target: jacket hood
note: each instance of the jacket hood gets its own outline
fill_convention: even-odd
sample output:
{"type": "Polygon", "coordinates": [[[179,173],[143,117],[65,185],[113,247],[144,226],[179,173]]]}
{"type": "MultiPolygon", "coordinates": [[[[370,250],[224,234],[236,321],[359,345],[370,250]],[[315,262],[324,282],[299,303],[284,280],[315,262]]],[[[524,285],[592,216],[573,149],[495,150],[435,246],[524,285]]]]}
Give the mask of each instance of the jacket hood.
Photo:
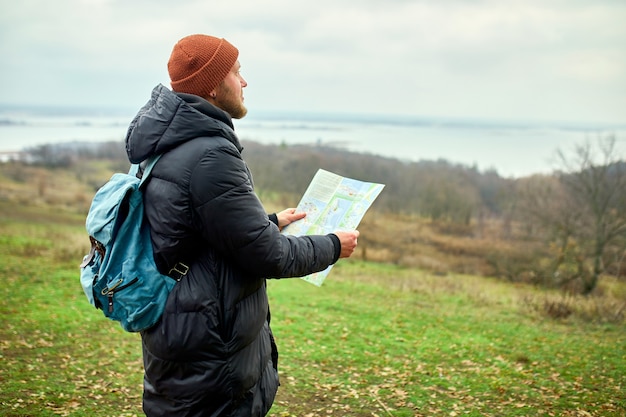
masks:
{"type": "Polygon", "coordinates": [[[142,107],[130,124],[125,141],[127,154],[131,163],[140,163],[152,155],[164,153],[177,146],[194,138],[219,136],[229,139],[241,152],[242,148],[234,131],[230,115],[198,96],[173,92],[161,84],[153,89],[150,100],[142,107]]]}

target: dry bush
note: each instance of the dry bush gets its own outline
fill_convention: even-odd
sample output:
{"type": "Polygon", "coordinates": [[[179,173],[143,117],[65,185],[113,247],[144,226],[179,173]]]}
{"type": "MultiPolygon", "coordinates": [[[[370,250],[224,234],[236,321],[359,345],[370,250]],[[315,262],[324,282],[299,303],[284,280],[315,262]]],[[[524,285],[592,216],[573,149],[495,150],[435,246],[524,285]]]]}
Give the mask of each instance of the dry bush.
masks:
{"type": "Polygon", "coordinates": [[[400,266],[410,268],[416,268],[426,270],[435,274],[445,274],[450,270],[450,266],[440,256],[436,256],[420,253],[411,253],[401,257],[397,263],[400,266]]]}
{"type": "Polygon", "coordinates": [[[611,297],[601,296],[584,296],[576,294],[572,294],[548,292],[536,294],[522,296],[520,300],[520,305],[524,310],[540,316],[556,320],[580,320],[586,322],[620,324],[625,323],[626,311],[626,301],[611,297]]]}
{"type": "Polygon", "coordinates": [[[28,172],[28,165],[18,162],[8,162],[0,165],[2,168],[2,176],[11,181],[19,183],[23,183],[27,182],[30,176],[28,172]]]}
{"type": "Polygon", "coordinates": [[[493,245],[485,255],[486,261],[493,269],[493,275],[511,282],[521,282],[535,284],[545,283],[546,277],[546,266],[542,264],[543,255],[540,248],[531,242],[522,241],[499,246],[493,245]]]}
{"type": "Polygon", "coordinates": [[[75,231],[51,229],[47,233],[46,237],[54,241],[63,242],[63,245],[57,245],[50,250],[52,256],[59,261],[64,262],[76,262],[78,265],[82,259],[88,252],[90,248],[90,242],[88,237],[86,231],[78,230],[75,231]]]}
{"type": "Polygon", "coordinates": [[[59,168],[46,168],[30,165],[13,163],[15,164],[0,164],[0,199],[13,204],[17,207],[29,205],[33,206],[48,207],[54,210],[58,209],[86,214],[94,194],[94,192],[88,183],[80,181],[75,172],[69,169],[59,168]]]}

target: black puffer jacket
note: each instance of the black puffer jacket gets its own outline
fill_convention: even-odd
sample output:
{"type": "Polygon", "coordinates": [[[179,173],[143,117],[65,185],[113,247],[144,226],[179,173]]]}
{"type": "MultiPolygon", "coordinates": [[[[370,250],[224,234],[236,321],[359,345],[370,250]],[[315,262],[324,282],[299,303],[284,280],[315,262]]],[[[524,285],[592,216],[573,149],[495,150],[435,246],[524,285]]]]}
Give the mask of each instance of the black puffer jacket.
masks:
{"type": "Polygon", "coordinates": [[[144,411],[149,416],[264,416],[271,406],[278,386],[277,353],[269,325],[269,312],[265,279],[298,276],[322,270],[338,259],[340,247],[335,235],[294,238],[281,235],[276,225],[270,221],[254,192],[250,174],[240,153],[242,149],[236,136],[229,116],[200,97],[174,93],[160,84],[153,90],[151,99],[131,123],[126,140],[130,162],[139,163],[155,153],[163,155],[154,168],[145,191],[146,216],[151,227],[156,262],[164,274],[180,260],[191,266],[189,272],[174,288],[169,297],[163,317],[156,326],[142,333],[145,372],[144,385],[144,411]]]}

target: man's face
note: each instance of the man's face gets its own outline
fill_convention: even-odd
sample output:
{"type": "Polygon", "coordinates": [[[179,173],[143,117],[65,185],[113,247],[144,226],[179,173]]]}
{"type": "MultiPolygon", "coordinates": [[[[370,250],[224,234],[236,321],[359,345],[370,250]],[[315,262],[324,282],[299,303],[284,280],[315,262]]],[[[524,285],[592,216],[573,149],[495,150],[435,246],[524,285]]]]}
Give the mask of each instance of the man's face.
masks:
{"type": "Polygon", "coordinates": [[[247,114],[247,110],[244,105],[243,88],[247,86],[247,83],[240,73],[240,64],[238,60],[226,77],[215,90],[216,96],[213,103],[218,107],[230,114],[231,117],[235,119],[241,119],[247,114]]]}

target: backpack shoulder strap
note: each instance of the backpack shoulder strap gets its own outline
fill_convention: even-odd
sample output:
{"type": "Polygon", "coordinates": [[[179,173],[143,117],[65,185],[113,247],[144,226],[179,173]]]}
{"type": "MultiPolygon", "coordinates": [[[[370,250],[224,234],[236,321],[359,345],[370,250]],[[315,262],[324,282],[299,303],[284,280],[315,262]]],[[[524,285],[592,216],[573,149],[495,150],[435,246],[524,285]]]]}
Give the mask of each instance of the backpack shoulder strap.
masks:
{"type": "Polygon", "coordinates": [[[140,182],[139,186],[140,188],[143,184],[149,177],[153,168],[156,164],[159,159],[160,159],[161,155],[160,154],[158,155],[154,155],[147,159],[146,165],[143,169],[143,173],[140,182]]]}
{"type": "Polygon", "coordinates": [[[128,174],[136,177],[141,168],[142,173],[141,180],[140,178],[139,188],[141,188],[143,184],[149,177],[153,168],[162,155],[160,154],[154,155],[145,160],[145,165],[142,169],[141,164],[131,164],[128,174]]]}

